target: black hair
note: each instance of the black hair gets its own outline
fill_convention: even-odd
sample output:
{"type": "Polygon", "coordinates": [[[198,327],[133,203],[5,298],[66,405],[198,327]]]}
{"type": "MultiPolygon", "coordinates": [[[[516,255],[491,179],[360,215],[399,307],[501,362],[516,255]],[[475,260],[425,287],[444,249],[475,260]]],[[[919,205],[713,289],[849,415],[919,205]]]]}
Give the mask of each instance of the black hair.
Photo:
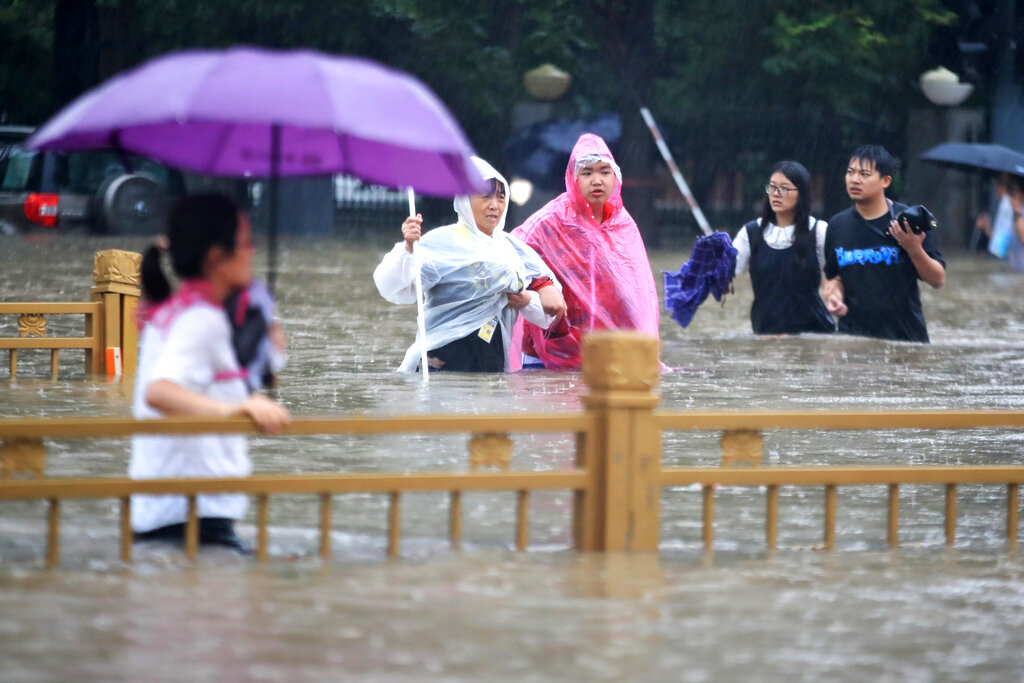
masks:
{"type": "Polygon", "coordinates": [[[1024,178],[1011,174],[1007,174],[1005,184],[1006,189],[1008,193],[1012,194],[1016,191],[1020,191],[1024,190],[1024,178]]]}
{"type": "MultiPolygon", "coordinates": [[[[172,267],[178,278],[201,277],[209,250],[217,245],[230,255],[235,250],[238,225],[238,207],[229,197],[215,193],[189,195],[178,200],[172,208],[168,218],[167,238],[172,267]]],[[[141,278],[143,297],[154,304],[169,298],[172,288],[160,264],[160,247],[154,244],[144,252],[141,268],[141,278]]]]}
{"type": "MultiPolygon", "coordinates": [[[[799,267],[803,270],[818,269],[816,243],[810,220],[810,173],[800,162],[789,160],[778,161],[772,168],[768,178],[777,173],[781,173],[795,186],[797,193],[797,201],[794,211],[794,248],[797,255],[799,267]]],[[[771,206],[771,196],[765,195],[761,216],[762,231],[754,231],[750,245],[752,252],[763,240],[763,230],[771,223],[778,225],[777,217],[771,206]]]]}
{"type": "Polygon", "coordinates": [[[850,160],[858,160],[862,162],[870,162],[883,178],[887,176],[893,176],[899,166],[896,160],[882,145],[865,145],[856,149],[851,155],[850,160]]]}
{"type": "Polygon", "coordinates": [[[503,198],[506,192],[504,184],[498,178],[491,178],[484,181],[488,187],[487,191],[480,194],[483,196],[489,197],[494,194],[498,193],[503,198]]]}
{"type": "MultiPolygon", "coordinates": [[[[784,160],[776,163],[772,168],[768,178],[777,173],[781,173],[795,186],[798,193],[797,203],[794,210],[794,222],[797,228],[809,229],[810,203],[810,175],[807,169],[801,164],[795,161],[784,160]]],[[[765,195],[761,216],[763,226],[767,226],[768,222],[778,225],[777,218],[771,206],[771,196],[765,195]]]]}

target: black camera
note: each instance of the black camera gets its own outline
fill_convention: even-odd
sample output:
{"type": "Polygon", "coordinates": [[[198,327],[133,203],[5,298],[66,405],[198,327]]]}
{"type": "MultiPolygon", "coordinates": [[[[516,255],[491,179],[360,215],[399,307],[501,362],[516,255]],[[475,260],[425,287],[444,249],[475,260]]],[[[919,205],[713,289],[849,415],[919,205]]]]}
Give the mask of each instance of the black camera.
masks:
{"type": "Polygon", "coordinates": [[[900,212],[896,217],[897,222],[917,235],[937,228],[937,221],[932,213],[924,205],[915,205],[900,212]]]}

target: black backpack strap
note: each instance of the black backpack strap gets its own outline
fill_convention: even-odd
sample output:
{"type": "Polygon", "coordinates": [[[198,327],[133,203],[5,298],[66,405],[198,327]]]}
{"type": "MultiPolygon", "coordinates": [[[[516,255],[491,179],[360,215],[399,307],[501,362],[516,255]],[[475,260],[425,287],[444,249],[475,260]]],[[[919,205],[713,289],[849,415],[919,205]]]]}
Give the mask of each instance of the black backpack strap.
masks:
{"type": "Polygon", "coordinates": [[[255,358],[260,344],[268,332],[269,327],[259,307],[255,305],[249,305],[242,309],[246,302],[242,300],[240,293],[233,293],[225,302],[225,309],[228,316],[232,331],[232,342],[239,365],[244,368],[255,358]]]}

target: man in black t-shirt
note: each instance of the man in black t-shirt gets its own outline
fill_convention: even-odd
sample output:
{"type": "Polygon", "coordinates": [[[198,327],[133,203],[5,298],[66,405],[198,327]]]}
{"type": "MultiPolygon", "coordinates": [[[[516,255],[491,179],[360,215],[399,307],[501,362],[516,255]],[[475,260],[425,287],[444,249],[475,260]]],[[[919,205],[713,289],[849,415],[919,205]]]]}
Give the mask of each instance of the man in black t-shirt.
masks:
{"type": "Polygon", "coordinates": [[[915,233],[896,222],[895,217],[906,206],[886,199],[885,191],[891,183],[895,161],[883,147],[869,144],[858,149],[852,155],[846,173],[846,189],[855,205],[829,220],[825,241],[825,302],[829,312],[838,318],[838,332],[847,334],[927,343],[929,339],[921,305],[918,278],[937,289],[945,283],[945,263],[932,232],[915,233]]]}

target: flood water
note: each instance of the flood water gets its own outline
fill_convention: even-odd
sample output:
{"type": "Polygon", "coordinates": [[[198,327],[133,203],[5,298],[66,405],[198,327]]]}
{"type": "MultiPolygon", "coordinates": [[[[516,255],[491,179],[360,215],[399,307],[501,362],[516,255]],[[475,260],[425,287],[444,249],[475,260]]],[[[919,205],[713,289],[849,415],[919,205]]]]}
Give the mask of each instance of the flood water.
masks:
{"type": "MultiPolygon", "coordinates": [[[[663,490],[661,550],[657,556],[581,555],[570,550],[570,495],[556,492],[531,496],[529,553],[514,553],[514,493],[464,495],[463,550],[447,548],[447,496],[420,494],[403,496],[401,558],[386,559],[387,500],[383,495],[336,496],[331,560],[317,559],[318,503],[308,496],[271,498],[270,562],[264,566],[219,550],[204,550],[193,568],[176,548],[137,545],[132,567],[119,564],[115,501],[66,502],[63,506],[61,569],[44,571],[45,508],[41,502],[0,503],[0,679],[16,681],[87,680],[468,680],[718,681],[727,680],[1019,681],[1024,665],[1024,561],[1004,551],[1005,487],[960,486],[956,548],[944,548],[942,486],[901,486],[901,543],[897,553],[885,549],[886,486],[840,488],[835,552],[821,552],[824,492],[816,489],[780,490],[779,552],[769,558],[764,549],[764,491],[727,487],[716,491],[715,553],[702,552],[699,489],[663,490]]],[[[662,316],[663,361],[676,370],[663,375],[660,390],[666,410],[1021,409],[1024,405],[1024,277],[987,258],[953,255],[945,288],[922,294],[933,344],[918,345],[839,337],[755,338],[749,330],[750,283],[745,278],[724,306],[708,301],[686,331],[662,316]]],[[[285,242],[278,281],[280,317],[290,340],[290,363],[281,376],[280,398],[296,416],[576,411],[584,388],[578,374],[538,372],[501,376],[433,376],[428,386],[393,372],[415,332],[415,307],[390,306],[377,295],[370,274],[387,246],[285,242]]],[[[766,433],[766,464],[1020,464],[1024,435],[1009,429],[1008,430],[766,433]]],[[[253,438],[250,452],[260,472],[384,472],[465,470],[467,435],[253,438]]],[[[49,380],[49,352],[21,351],[18,380],[11,382],[0,357],[0,416],[128,415],[130,385],[85,379],[80,352],[62,352],[58,382],[49,380]]],[[[140,241],[71,237],[36,244],[0,236],[0,301],[87,301],[94,251],[107,248],[143,249],[140,241]]],[[[124,475],[129,451],[125,440],[49,441],[49,477],[124,475]]],[[[516,435],[513,469],[540,470],[572,467],[571,435],[516,435]]],[[[718,434],[665,433],[664,463],[673,466],[718,464],[718,434]]],[[[684,249],[652,253],[654,271],[677,269],[688,253],[684,249]]],[[[52,334],[80,334],[81,325],[50,316],[52,334]]],[[[13,336],[14,319],[0,319],[0,336],[13,336]]],[[[239,530],[254,541],[252,515],[239,530]]]]}

